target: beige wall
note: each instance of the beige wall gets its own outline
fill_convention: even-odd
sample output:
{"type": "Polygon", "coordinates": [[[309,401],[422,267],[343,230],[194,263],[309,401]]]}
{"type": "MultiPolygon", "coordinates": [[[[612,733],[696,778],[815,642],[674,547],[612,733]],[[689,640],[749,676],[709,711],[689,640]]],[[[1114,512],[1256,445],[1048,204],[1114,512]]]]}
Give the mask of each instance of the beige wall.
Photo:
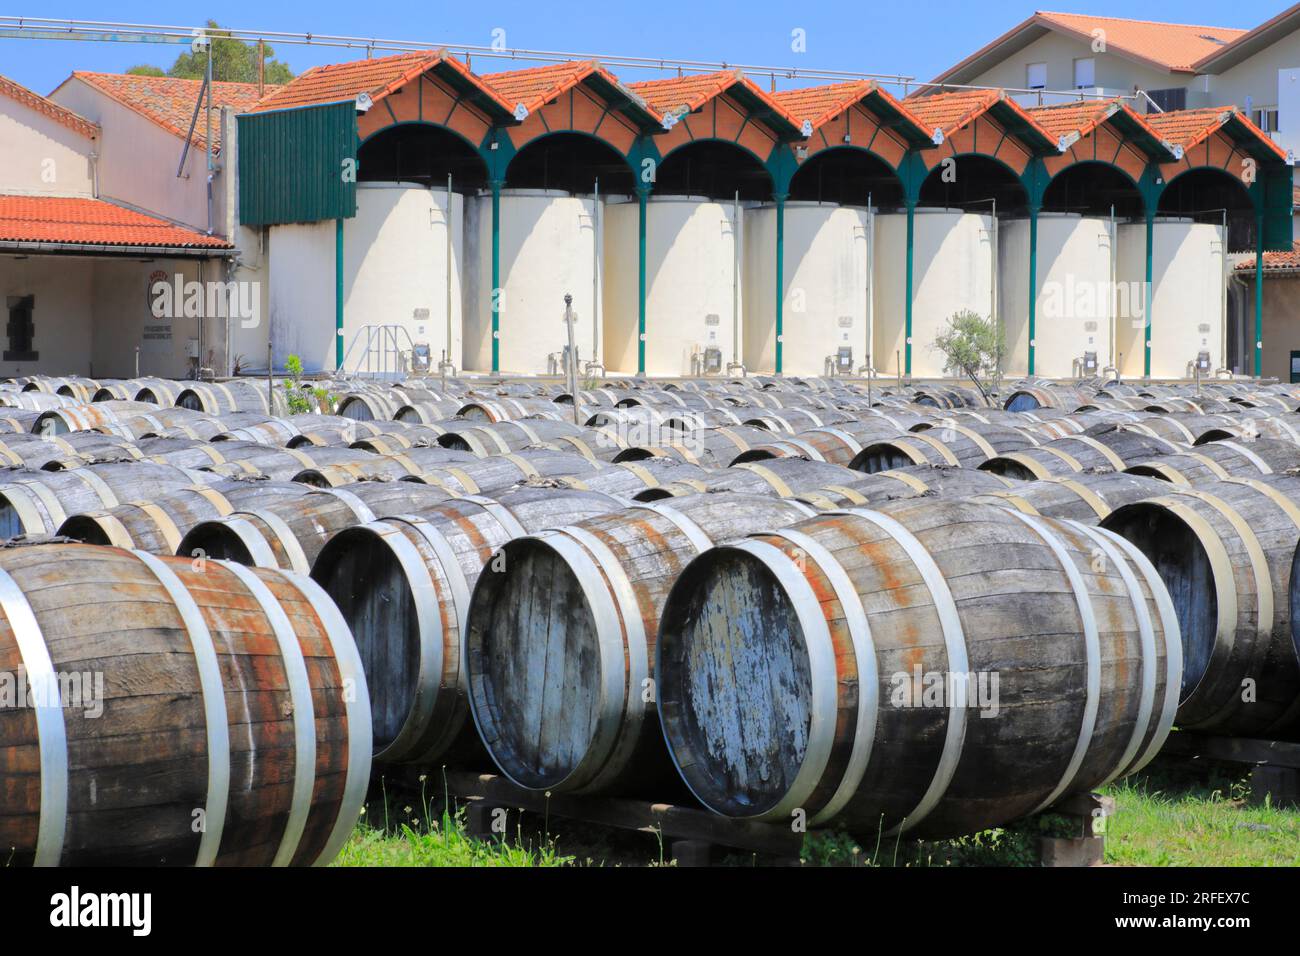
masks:
{"type": "MultiPolygon", "coordinates": [[[[17,376],[37,373],[118,378],[136,375],[136,348],[140,348],[139,374],[179,378],[188,375],[192,363],[186,353],[189,342],[199,334],[197,317],[156,318],[150,309],[150,280],[154,273],[164,273],[170,282],[177,273],[186,281],[200,278],[198,261],[169,259],[111,259],[70,256],[0,256],[0,306],[10,296],[35,295],[34,346],[39,358],[34,362],[0,361],[0,376],[17,376]],[[145,339],[147,325],[151,336],[145,339]]],[[[225,319],[206,319],[205,364],[224,367],[225,319]]],[[[203,277],[217,279],[224,266],[216,261],[203,264],[203,277]]],[[[7,338],[0,326],[0,352],[7,347],[7,338]]]]}
{"type": "MultiPolygon", "coordinates": [[[[64,82],[49,98],[102,126],[99,168],[100,196],[200,230],[208,228],[206,153],[190,148],[181,178],[176,176],[184,140],[75,77],[64,82]]],[[[213,226],[217,233],[225,234],[226,196],[220,169],[214,184],[213,226]]]]}
{"type": "MultiPolygon", "coordinates": [[[[1012,88],[1024,88],[1026,84],[1026,68],[1029,63],[1042,62],[1047,63],[1047,88],[1053,90],[1072,90],[1074,59],[1092,57],[1095,61],[1095,78],[1098,88],[1129,94],[1135,85],[1147,90],[1184,86],[1189,77],[1155,70],[1115,53],[1093,53],[1089,43],[1054,33],[1049,33],[970,81],[970,85],[1012,88]]],[[[1026,102],[1026,96],[1016,96],[1017,101],[1026,102]]]]}
{"type": "Polygon", "coordinates": [[[34,194],[85,197],[93,196],[93,164],[91,156],[95,148],[94,141],[65,125],[8,97],[0,96],[0,192],[8,194],[34,194]]]}
{"type": "Polygon", "coordinates": [[[1194,89],[1203,89],[1207,81],[1213,105],[1238,105],[1244,107],[1246,98],[1250,97],[1254,108],[1278,106],[1278,70],[1300,67],[1300,29],[1276,42],[1259,53],[1217,76],[1197,78],[1194,89]]]}
{"type": "MultiPolygon", "coordinates": [[[[1262,375],[1286,382],[1290,381],[1290,351],[1300,351],[1300,276],[1284,275],[1266,275],[1264,281],[1264,318],[1262,326],[1262,375]]],[[[1254,286],[1253,273],[1239,277],[1245,291],[1246,359],[1247,371],[1253,370],[1254,302],[1254,286]]]]}

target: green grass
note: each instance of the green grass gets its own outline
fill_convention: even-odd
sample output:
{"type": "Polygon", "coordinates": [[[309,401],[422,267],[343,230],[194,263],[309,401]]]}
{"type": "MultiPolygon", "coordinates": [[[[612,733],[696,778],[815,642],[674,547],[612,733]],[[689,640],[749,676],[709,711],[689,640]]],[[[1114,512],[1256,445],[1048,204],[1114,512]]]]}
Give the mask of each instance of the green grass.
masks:
{"type": "MultiPolygon", "coordinates": [[[[1244,768],[1212,764],[1194,771],[1157,762],[1136,776],[1115,783],[1102,792],[1116,801],[1116,811],[1106,822],[1106,864],[1122,866],[1300,866],[1300,810],[1252,805],[1244,768]]],[[[395,797],[380,788],[334,866],[654,866],[666,864],[664,841],[656,835],[587,826],[566,821],[556,825],[561,835],[551,833],[551,820],[510,815],[509,838],[478,839],[466,833],[464,808],[427,793],[395,797]]],[[[839,831],[820,831],[806,837],[801,862],[806,866],[876,867],[1033,866],[1038,860],[1038,837],[1071,835],[1072,822],[1054,814],[1042,815],[954,840],[916,841],[882,836],[858,839],[839,831]]],[[[768,861],[738,852],[719,861],[726,866],[754,866],[768,861]]]]}

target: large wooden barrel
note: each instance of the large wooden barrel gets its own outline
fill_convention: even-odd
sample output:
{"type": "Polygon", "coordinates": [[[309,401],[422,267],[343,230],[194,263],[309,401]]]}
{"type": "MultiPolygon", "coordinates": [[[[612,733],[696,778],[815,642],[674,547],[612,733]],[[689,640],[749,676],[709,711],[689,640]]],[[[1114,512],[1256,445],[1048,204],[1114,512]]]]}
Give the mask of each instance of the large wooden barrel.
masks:
{"type": "Polygon", "coordinates": [[[1034,447],[1040,442],[1019,429],[1002,426],[963,425],[952,420],[936,423],[926,429],[870,443],[848,465],[853,469],[870,473],[915,465],[948,466],[974,468],[991,458],[1034,447]]]}
{"type": "Polygon", "coordinates": [[[746,495],[708,495],[640,506],[508,542],[488,561],[471,598],[465,646],[471,706],[480,737],[502,772],[523,788],[561,792],[617,792],[643,782],[672,780],[656,716],[653,662],[659,616],[670,586],[689,560],[714,543],[759,529],[785,526],[812,512],[810,507],[786,500],[746,495]]]}
{"type": "Polygon", "coordinates": [[[137,386],[134,394],[126,396],[134,400],[151,403],[164,408],[176,405],[176,400],[185,387],[184,383],[171,380],[156,378],[142,378],[129,380],[137,386]]]}
{"type": "Polygon", "coordinates": [[[525,484],[529,486],[546,485],[598,492],[630,498],[649,494],[643,500],[672,496],[667,487],[682,482],[703,481],[715,473],[671,458],[653,458],[640,461],[605,465],[594,471],[582,474],[528,479],[525,484]]]}
{"type": "Polygon", "coordinates": [[[309,578],[209,562],[197,569],[191,561],[111,548],[50,544],[0,552],[0,670],[25,674],[34,692],[30,706],[0,708],[0,764],[6,771],[0,794],[0,839],[8,864],[87,866],[168,865],[324,865],[334,858],[356,825],[370,771],[370,719],[364,673],[346,625],[325,593],[309,578]]]}
{"type": "Polygon", "coordinates": [[[478,457],[470,453],[439,447],[409,447],[387,455],[368,454],[360,458],[306,468],[294,474],[291,480],[319,487],[337,487],[361,481],[422,480],[421,476],[434,470],[478,461],[478,457]]]}
{"type": "Polygon", "coordinates": [[[458,427],[450,428],[437,439],[439,445],[446,448],[470,452],[480,457],[513,452],[532,446],[540,446],[564,436],[585,436],[589,430],[570,421],[542,419],[523,419],[503,422],[479,423],[465,422],[458,427]]]}
{"type": "Polygon", "coordinates": [[[186,533],[199,523],[228,515],[238,510],[253,509],[269,500],[286,497],[298,497],[309,493],[310,488],[302,483],[261,481],[220,481],[208,486],[191,486],[162,491],[146,500],[129,501],[110,508],[88,511],[69,516],[57,530],[56,534],[87,543],[137,549],[156,554],[175,555],[186,533]]]}
{"type": "Polygon", "coordinates": [[[218,416],[236,412],[258,412],[270,415],[287,415],[289,410],[283,388],[274,388],[269,398],[266,382],[237,381],[215,382],[189,385],[176,395],[175,404],[180,407],[218,416]]]}
{"type": "Polygon", "coordinates": [[[1103,426],[1083,433],[1066,436],[1032,447],[991,457],[978,467],[1006,476],[1026,480],[1081,472],[1086,470],[1123,471],[1131,464],[1186,450],[1185,446],[1179,445],[1162,438],[1146,435],[1120,428],[1103,426]]]}
{"type": "Polygon", "coordinates": [[[1165,582],[1179,616],[1185,659],[1178,727],[1241,736],[1295,736],[1300,729],[1300,663],[1292,636],[1290,584],[1295,553],[1300,535],[1300,477],[1267,478],[1231,478],[1200,489],[1170,487],[1162,495],[1116,509],[1101,525],[1129,539],[1150,558],[1165,582]]]}
{"type": "Polygon", "coordinates": [[[497,499],[469,496],[352,528],[335,536],[320,553],[311,572],[338,605],[357,638],[372,695],[376,759],[386,763],[429,763],[451,750],[464,750],[473,733],[469,723],[460,650],[464,623],[476,580],[495,549],[517,536],[624,508],[623,501],[593,492],[529,488],[505,493],[497,499]]]}
{"type": "Polygon", "coordinates": [[[457,411],[456,416],[482,422],[498,422],[533,417],[548,418],[558,420],[572,420],[570,416],[566,416],[566,409],[544,399],[495,397],[490,400],[477,400],[464,403],[457,411]]]}
{"type": "Polygon", "coordinates": [[[970,496],[971,500],[1012,508],[1026,513],[1073,520],[1088,524],[1096,524],[1119,506],[1163,494],[1168,486],[1155,479],[1122,472],[1083,473],[1064,476],[1056,476],[1032,481],[1016,482],[1009,488],[994,490],[970,496]]]}
{"type": "Polygon", "coordinates": [[[319,469],[329,465],[356,464],[361,471],[378,456],[363,450],[333,446],[307,446],[291,449],[241,442],[237,453],[233,453],[226,447],[236,443],[215,443],[213,447],[226,461],[204,467],[223,478],[236,478],[246,476],[258,476],[275,480],[291,480],[304,470],[319,469]]]}
{"type": "Polygon", "coordinates": [[[33,432],[43,435],[52,435],[117,425],[131,418],[157,411],[155,407],[147,403],[131,401],[104,401],[104,402],[80,404],[47,410],[39,416],[33,426],[33,432]]]}
{"type": "Polygon", "coordinates": [[[0,475],[0,540],[25,535],[53,534],[69,515],[100,508],[112,508],[125,501],[147,499],[163,491],[185,486],[209,484],[216,479],[211,474],[165,465],[134,461],[108,463],[61,471],[31,471],[17,470],[0,475]]]}
{"type": "Polygon", "coordinates": [[[1032,384],[1013,389],[1004,404],[1004,410],[1015,412],[1031,412],[1040,409],[1060,409],[1070,413],[1089,402],[1092,397],[1091,393],[1066,387],[1032,384]]]}
{"type": "Polygon", "coordinates": [[[505,490],[521,482],[532,479],[587,475],[599,470],[602,465],[574,452],[526,449],[519,452],[474,460],[457,465],[429,469],[420,476],[422,481],[443,487],[455,494],[491,494],[505,490]]]}
{"type": "Polygon", "coordinates": [[[1177,618],[1157,574],[1139,551],[1117,536],[1096,529],[963,500],[895,502],[876,511],[857,509],[825,515],[705,553],[682,572],[663,608],[657,657],[660,714],[674,761],[696,796],[719,814],[788,823],[799,810],[813,826],[835,822],[862,836],[956,836],[1000,825],[1140,768],[1159,750],[1173,721],[1180,670],[1177,618]]]}
{"type": "Polygon", "coordinates": [[[1134,461],[1127,469],[1130,473],[1160,479],[1180,485],[1188,485],[1230,477],[1259,477],[1283,472],[1300,466],[1300,445],[1281,440],[1256,439],[1251,441],[1214,441],[1174,454],[1163,455],[1148,461],[1134,461]]]}
{"type": "Polygon", "coordinates": [[[301,496],[282,496],[261,501],[256,508],[243,508],[224,516],[200,522],[188,530],[175,551],[178,555],[232,560],[245,565],[289,570],[307,574],[325,542],[338,532],[355,525],[370,522],[383,515],[423,510],[445,501],[450,495],[443,489],[419,483],[391,482],[361,482],[336,488],[320,488],[301,496]]]}
{"type": "Polygon", "coordinates": [[[897,437],[901,430],[894,422],[880,417],[811,429],[760,444],[738,457],[737,461],[757,461],[765,458],[798,456],[831,463],[847,467],[863,450],[865,446],[879,440],[897,437]]]}

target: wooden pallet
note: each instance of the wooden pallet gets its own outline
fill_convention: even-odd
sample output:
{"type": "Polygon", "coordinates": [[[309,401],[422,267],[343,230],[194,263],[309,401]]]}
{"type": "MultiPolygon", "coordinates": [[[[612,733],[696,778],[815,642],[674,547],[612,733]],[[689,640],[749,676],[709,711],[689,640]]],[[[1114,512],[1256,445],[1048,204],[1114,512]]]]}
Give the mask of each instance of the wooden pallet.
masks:
{"type": "MultiPolygon", "coordinates": [[[[444,774],[447,793],[465,805],[467,828],[472,836],[493,840],[509,833],[508,813],[522,811],[548,817],[656,835],[665,842],[666,857],[681,866],[706,866],[717,861],[726,850],[759,854],[777,863],[795,864],[801,856],[804,834],[786,826],[723,817],[702,808],[627,798],[588,797],[545,793],[524,789],[497,774],[448,769],[444,774]]],[[[1044,866],[1083,866],[1100,864],[1104,849],[1104,826],[1098,822],[1114,812],[1113,801],[1094,794],[1074,794],[1050,808],[1051,813],[1067,817],[1076,824],[1072,836],[1040,839],[1040,860],[1044,866]]]]}
{"type": "Polygon", "coordinates": [[[1186,758],[1194,763],[1200,760],[1215,760],[1253,766],[1250,777],[1252,803],[1263,803],[1267,798],[1271,805],[1282,807],[1300,807],[1300,743],[1292,742],[1216,736],[1186,731],[1175,731],[1170,734],[1161,753],[1186,758]]]}

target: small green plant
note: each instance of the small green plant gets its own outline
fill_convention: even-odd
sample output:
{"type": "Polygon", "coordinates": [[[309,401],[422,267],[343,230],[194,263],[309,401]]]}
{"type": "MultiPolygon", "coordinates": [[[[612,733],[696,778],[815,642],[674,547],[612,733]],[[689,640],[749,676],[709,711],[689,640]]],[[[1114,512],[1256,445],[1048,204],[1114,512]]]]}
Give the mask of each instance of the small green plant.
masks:
{"type": "Polygon", "coordinates": [[[932,348],[942,353],[945,359],[944,372],[956,372],[970,379],[988,404],[990,398],[989,389],[998,372],[1000,361],[1004,353],[1004,343],[1001,328],[991,319],[969,310],[961,310],[948,319],[947,328],[936,336],[932,348]]]}
{"type": "Polygon", "coordinates": [[[285,367],[289,381],[283,384],[286,391],[286,403],[290,414],[306,414],[316,411],[331,414],[334,410],[335,396],[327,390],[302,382],[303,366],[300,357],[292,353],[286,358],[285,367]]]}

